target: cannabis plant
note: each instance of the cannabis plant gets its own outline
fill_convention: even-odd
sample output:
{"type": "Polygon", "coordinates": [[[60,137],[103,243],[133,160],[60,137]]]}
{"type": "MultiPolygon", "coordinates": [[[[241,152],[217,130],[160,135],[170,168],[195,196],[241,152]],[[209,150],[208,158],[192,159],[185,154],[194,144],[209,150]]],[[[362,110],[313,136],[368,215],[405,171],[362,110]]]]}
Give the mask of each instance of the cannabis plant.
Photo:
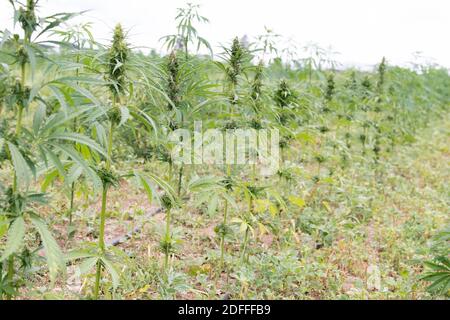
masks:
{"type": "Polygon", "coordinates": [[[232,106],[238,105],[239,100],[239,96],[238,89],[240,77],[246,73],[250,59],[249,53],[245,47],[243,47],[237,36],[232,43],[231,48],[224,48],[224,52],[222,56],[225,61],[223,62],[215,62],[216,65],[224,72],[225,76],[224,90],[224,94],[228,96],[229,102],[232,106]]]}
{"type": "Polygon", "coordinates": [[[379,66],[378,67],[378,75],[377,88],[377,92],[380,98],[383,95],[385,82],[386,71],[387,67],[386,59],[384,56],[379,66]]]}
{"type": "Polygon", "coordinates": [[[336,86],[333,73],[332,73],[328,75],[327,80],[327,84],[325,93],[325,97],[326,101],[330,102],[333,98],[335,94],[336,86]]]}
{"type": "Polygon", "coordinates": [[[199,51],[202,46],[209,50],[211,57],[213,55],[211,46],[207,40],[198,34],[196,23],[209,23],[208,19],[199,13],[200,5],[188,3],[186,8],[177,8],[177,15],[175,19],[177,23],[177,34],[165,36],[159,40],[163,40],[169,51],[177,50],[185,52],[184,53],[186,61],[189,59],[189,45],[195,44],[197,52],[199,51]]]}

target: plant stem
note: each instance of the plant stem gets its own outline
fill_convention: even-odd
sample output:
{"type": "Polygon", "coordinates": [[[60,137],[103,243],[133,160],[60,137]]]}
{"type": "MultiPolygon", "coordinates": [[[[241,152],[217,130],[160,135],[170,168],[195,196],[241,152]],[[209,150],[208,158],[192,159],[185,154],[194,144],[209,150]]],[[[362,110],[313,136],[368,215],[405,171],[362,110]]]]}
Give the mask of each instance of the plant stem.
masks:
{"type": "Polygon", "coordinates": [[[73,216],[74,203],[75,189],[75,182],[72,182],[71,189],[70,203],[69,216],[69,226],[73,225],[72,224],[73,216]]]}
{"type": "MultiPolygon", "coordinates": [[[[74,201],[76,184],[74,180],[71,185],[70,207],[69,216],[69,226],[71,226],[73,221],[72,222],[73,217],[74,201]]],[[[78,127],[78,123],[77,118],[74,118],[73,123],[73,132],[77,132],[78,127]]],[[[80,62],[80,56],[78,53],[76,56],[76,64],[78,65],[80,62]]],[[[76,68],[76,74],[75,72],[77,79],[79,76],[79,68],[76,68]]],[[[80,50],[80,45],[78,45],[78,50],[80,50]]],[[[77,85],[79,85],[79,81],[76,81],[77,85]]],[[[76,143],[74,143],[75,148],[76,147],[76,143]]]]}
{"type": "Polygon", "coordinates": [[[19,105],[18,116],[16,128],[16,136],[19,136],[21,132],[22,124],[23,111],[23,107],[19,105]]]}
{"type": "Polygon", "coordinates": [[[105,244],[104,237],[105,233],[106,213],[107,194],[108,190],[107,186],[104,186],[102,194],[102,205],[100,219],[99,240],[99,247],[103,254],[105,250],[105,244]]]}
{"type": "Polygon", "coordinates": [[[177,189],[177,195],[180,196],[181,194],[182,181],[184,169],[184,167],[182,163],[179,170],[178,184],[177,189]]]}
{"type": "MultiPolygon", "coordinates": [[[[8,284],[11,285],[13,281],[14,273],[15,275],[14,264],[14,257],[15,256],[11,255],[8,260],[8,269],[7,276],[8,284]]],[[[12,296],[13,295],[8,294],[7,296],[7,300],[11,300],[12,296]]]]}
{"type": "Polygon", "coordinates": [[[108,143],[107,152],[108,158],[106,162],[106,167],[108,170],[111,169],[112,157],[113,140],[114,124],[111,120],[109,134],[108,139],[108,143]]]}
{"type": "Polygon", "coordinates": [[[96,273],[96,278],[94,292],[94,300],[98,300],[100,288],[100,284],[101,272],[102,266],[100,261],[97,262],[96,273]]]}
{"type": "MultiPolygon", "coordinates": [[[[242,250],[242,255],[241,259],[243,263],[244,262],[246,254],[246,250],[248,245],[249,235],[250,226],[248,224],[245,233],[245,235],[242,250]]],[[[250,216],[251,215],[253,215],[253,199],[251,195],[250,194],[248,204],[249,208],[248,208],[250,216]]]]}
{"type": "MultiPolygon", "coordinates": [[[[105,239],[104,240],[105,234],[106,214],[107,196],[108,188],[109,186],[104,183],[103,185],[102,198],[102,204],[100,216],[100,223],[99,232],[98,245],[101,255],[104,255],[106,250],[105,239]]],[[[110,128],[109,132],[107,150],[106,169],[109,170],[111,169],[112,161],[113,136],[114,130],[114,122],[110,120],[110,128]]],[[[102,265],[101,261],[97,261],[96,279],[94,293],[94,298],[97,300],[99,296],[100,286],[100,281],[102,270],[102,265]]],[[[113,99],[113,109],[116,105],[117,97],[114,94],[113,99]]]]}
{"type": "Polygon", "coordinates": [[[241,261],[243,262],[245,261],[246,251],[248,243],[249,233],[249,226],[247,226],[247,228],[245,232],[244,240],[243,244],[242,251],[241,261]]]}
{"type": "MultiPolygon", "coordinates": [[[[225,234],[226,233],[222,232],[220,244],[221,251],[220,262],[220,270],[222,273],[224,262],[225,242],[225,234]]],[[[228,214],[228,202],[229,201],[225,200],[224,214],[223,221],[223,228],[225,228],[227,224],[228,214]]]]}
{"type": "MultiPolygon", "coordinates": [[[[105,253],[105,247],[106,249],[104,238],[105,233],[106,213],[107,193],[108,189],[107,186],[103,186],[102,197],[102,204],[100,218],[100,224],[98,244],[100,250],[102,255],[105,253]]],[[[98,300],[100,286],[100,282],[102,265],[100,261],[98,261],[97,264],[96,278],[94,294],[94,299],[98,300]]]]}
{"type": "Polygon", "coordinates": [[[185,56],[187,62],[189,60],[189,56],[188,45],[189,42],[187,37],[184,38],[184,42],[185,56]]]}
{"type": "MultiPolygon", "coordinates": [[[[16,132],[15,130],[16,137],[20,137],[22,125],[23,109],[24,109],[23,102],[18,103],[18,117],[16,127],[16,132]]],[[[8,262],[8,271],[7,278],[11,283],[15,274],[14,265],[14,255],[10,255],[8,262]]],[[[20,78],[22,90],[24,90],[26,81],[26,64],[22,62],[21,67],[21,80],[20,78]]],[[[18,188],[17,181],[17,174],[14,169],[13,178],[13,193],[16,193],[18,188]]],[[[8,295],[7,298],[11,300],[11,295],[8,295]]]]}
{"type": "MultiPolygon", "coordinates": [[[[16,136],[18,137],[20,135],[22,127],[22,121],[24,105],[23,106],[23,101],[18,103],[18,117],[16,127],[16,136]]],[[[21,65],[21,86],[22,90],[25,90],[26,78],[26,64],[24,63],[22,64],[21,65]]]]}
{"type": "MultiPolygon", "coordinates": [[[[225,246],[225,235],[224,232],[221,236],[220,246],[221,250],[220,263],[220,271],[224,270],[223,269],[224,262],[225,246]]],[[[228,217],[228,202],[225,198],[225,203],[223,221],[223,227],[226,228],[228,217]]],[[[231,165],[228,164],[226,168],[226,171],[227,177],[231,177],[231,165]]]]}
{"type": "MultiPolygon", "coordinates": [[[[8,263],[8,271],[7,276],[8,282],[12,282],[15,273],[14,266],[14,257],[12,254],[9,258],[8,263]]],[[[17,175],[15,170],[14,169],[13,180],[13,193],[15,194],[17,191],[17,175]]],[[[11,299],[11,295],[8,295],[7,298],[9,300],[11,299]]]]}
{"type": "Polygon", "coordinates": [[[168,180],[169,182],[173,181],[173,163],[171,162],[169,162],[168,180]]]}
{"type": "Polygon", "coordinates": [[[170,249],[169,247],[171,244],[170,224],[171,222],[171,211],[172,210],[168,209],[166,211],[166,223],[165,240],[166,244],[165,253],[165,259],[164,268],[167,275],[169,264],[170,249]]]}

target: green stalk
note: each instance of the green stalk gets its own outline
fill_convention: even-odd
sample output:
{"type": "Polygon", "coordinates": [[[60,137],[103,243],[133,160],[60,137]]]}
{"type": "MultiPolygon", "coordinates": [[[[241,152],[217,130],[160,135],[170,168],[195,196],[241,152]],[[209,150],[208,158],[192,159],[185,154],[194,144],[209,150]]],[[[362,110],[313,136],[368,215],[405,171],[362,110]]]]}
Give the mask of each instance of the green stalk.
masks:
{"type": "MultiPolygon", "coordinates": [[[[22,102],[17,106],[19,107],[18,112],[18,116],[15,134],[16,132],[16,137],[19,137],[21,133],[22,125],[23,110],[24,108],[22,104],[24,102],[22,102]]],[[[11,283],[12,281],[15,273],[14,266],[14,257],[15,256],[11,255],[8,260],[8,271],[7,278],[11,283]]],[[[26,64],[24,63],[22,64],[21,65],[21,83],[22,91],[25,87],[26,79],[26,64]]],[[[17,193],[17,175],[15,170],[14,169],[13,180],[13,193],[17,193]]],[[[8,295],[7,298],[9,300],[11,299],[11,295],[8,295]]]]}
{"type": "Polygon", "coordinates": [[[169,166],[168,179],[170,182],[173,181],[173,163],[171,162],[170,161],[169,166]]]}
{"type": "Polygon", "coordinates": [[[114,123],[115,122],[111,121],[110,126],[109,134],[108,139],[108,145],[107,152],[108,158],[106,162],[106,167],[108,170],[111,169],[112,155],[113,141],[114,123]]]}
{"type": "MultiPolygon", "coordinates": [[[[69,218],[69,227],[72,226],[73,220],[74,202],[75,196],[75,192],[76,184],[74,180],[71,185],[70,201],[69,218]]],[[[76,131],[77,127],[77,122],[75,118],[74,123],[74,131],[76,131]]],[[[75,144],[76,146],[76,143],[75,144]]]]}
{"type": "Polygon", "coordinates": [[[179,173],[177,189],[177,195],[180,196],[181,194],[182,181],[184,169],[184,165],[182,163],[180,166],[179,173]]]}
{"type": "Polygon", "coordinates": [[[104,253],[105,249],[105,244],[104,237],[105,233],[106,213],[106,209],[107,197],[108,187],[104,185],[102,193],[102,205],[100,219],[99,240],[99,247],[102,253],[104,253]]]}
{"type": "Polygon", "coordinates": [[[309,68],[308,77],[309,81],[309,85],[311,85],[312,81],[312,63],[311,61],[309,62],[309,66],[308,70],[309,68]]]}
{"type": "MultiPolygon", "coordinates": [[[[9,285],[11,285],[13,281],[14,273],[15,275],[14,264],[14,257],[15,256],[11,255],[8,260],[8,267],[7,278],[9,285]]],[[[8,294],[7,296],[7,300],[11,300],[12,296],[13,295],[8,294]]]]}
{"type": "MultiPolygon", "coordinates": [[[[16,136],[19,136],[21,132],[22,127],[22,123],[23,111],[24,107],[21,102],[18,106],[19,108],[18,113],[18,117],[16,127],[16,136]]],[[[23,91],[25,89],[26,75],[26,64],[22,64],[21,67],[21,85],[23,91]]]]}
{"type": "MultiPolygon", "coordinates": [[[[256,151],[255,159],[252,159],[256,162],[252,165],[252,182],[254,186],[256,184],[257,176],[257,172],[256,174],[257,168],[257,162],[259,155],[258,151],[256,151]]],[[[259,145],[259,137],[257,134],[257,140],[256,138],[257,145],[257,149],[259,145]]]]}
{"type": "Polygon", "coordinates": [[[101,270],[102,266],[100,261],[97,262],[96,277],[94,293],[94,300],[98,300],[100,288],[100,286],[101,270]]]}
{"type": "MultiPolygon", "coordinates": [[[[170,209],[166,209],[166,227],[165,236],[166,246],[168,246],[171,241],[170,227],[171,219],[171,211],[170,209]]],[[[169,264],[169,258],[170,254],[169,249],[170,248],[166,247],[165,254],[165,259],[164,268],[167,275],[169,264]]]]}
{"type": "MultiPolygon", "coordinates": [[[[100,216],[100,224],[98,244],[100,250],[102,255],[104,254],[106,249],[104,237],[105,237],[106,211],[107,199],[108,185],[104,184],[102,194],[102,206],[100,216]]],[[[108,157],[106,161],[106,167],[109,171],[110,167],[111,169],[113,140],[114,127],[114,123],[115,122],[111,121],[110,126],[108,142],[107,151],[108,157]]],[[[100,281],[102,270],[102,265],[100,261],[97,262],[96,279],[94,293],[94,299],[97,300],[99,296],[100,286],[100,281]]],[[[116,97],[114,97],[113,102],[114,107],[116,103],[116,97]]]]}
{"type": "MultiPolygon", "coordinates": [[[[221,251],[220,260],[220,271],[224,270],[223,269],[224,262],[225,244],[225,235],[223,232],[221,236],[220,247],[221,251]]],[[[223,221],[223,227],[226,227],[228,216],[228,202],[229,201],[225,200],[224,214],[223,221]]]]}
{"type": "MultiPolygon", "coordinates": [[[[178,198],[181,195],[182,181],[184,170],[184,164],[182,163],[180,164],[178,180],[177,192],[178,198]]],[[[181,125],[184,129],[184,118],[182,114],[181,125]]]]}
{"type": "Polygon", "coordinates": [[[72,216],[74,208],[74,204],[75,188],[75,182],[72,182],[71,187],[70,205],[69,214],[69,226],[73,225],[72,224],[73,216],[72,216]]]}
{"type": "Polygon", "coordinates": [[[23,111],[23,107],[21,106],[19,106],[18,114],[18,118],[16,128],[16,136],[19,136],[21,132],[22,124],[23,111]]]}
{"type": "MultiPolygon", "coordinates": [[[[71,185],[70,205],[69,218],[69,226],[72,226],[73,215],[74,205],[75,190],[76,184],[74,180],[71,185]]],[[[76,132],[78,128],[77,119],[75,118],[73,122],[73,128],[74,132],[76,132]]],[[[78,53],[76,56],[76,61],[77,65],[79,64],[80,60],[80,56],[78,53]]],[[[79,75],[79,68],[77,68],[76,71],[76,76],[78,79],[79,75]]],[[[79,84],[78,80],[77,82],[77,86],[79,84]]],[[[80,49],[78,46],[78,50],[80,49]]],[[[75,145],[76,147],[76,142],[75,145]]]]}
{"type": "Polygon", "coordinates": [[[17,191],[17,176],[15,171],[14,170],[13,177],[13,185],[12,190],[13,188],[13,193],[16,193],[17,191]]]}
{"type": "MultiPolygon", "coordinates": [[[[225,245],[225,234],[223,234],[221,235],[220,246],[221,251],[220,262],[220,269],[222,272],[224,263],[225,245]]],[[[223,227],[226,227],[228,218],[228,201],[225,199],[224,215],[223,220],[223,227]]],[[[226,171],[229,178],[231,175],[231,167],[228,163],[226,171]]]]}
{"type": "Polygon", "coordinates": [[[185,56],[187,62],[189,59],[188,43],[188,39],[189,38],[185,37],[184,42],[185,56]]]}
{"type": "Polygon", "coordinates": [[[244,240],[242,250],[242,254],[241,259],[243,263],[245,261],[246,251],[248,243],[249,235],[249,228],[247,225],[247,228],[245,232],[244,240]]]}
{"type": "MultiPolygon", "coordinates": [[[[250,228],[248,225],[245,233],[243,245],[242,250],[242,254],[241,258],[242,262],[244,262],[249,239],[249,232],[250,228]]],[[[251,195],[250,195],[248,204],[249,206],[249,210],[250,214],[253,214],[253,199],[251,195]]]]}
{"type": "MultiPolygon", "coordinates": [[[[104,238],[105,233],[106,215],[107,192],[108,190],[107,186],[103,186],[102,197],[102,204],[100,218],[100,226],[98,244],[101,254],[105,254],[105,247],[106,249],[104,238]]],[[[94,294],[94,299],[97,300],[99,296],[100,282],[102,267],[102,265],[100,261],[97,262],[96,278],[94,294]]]]}

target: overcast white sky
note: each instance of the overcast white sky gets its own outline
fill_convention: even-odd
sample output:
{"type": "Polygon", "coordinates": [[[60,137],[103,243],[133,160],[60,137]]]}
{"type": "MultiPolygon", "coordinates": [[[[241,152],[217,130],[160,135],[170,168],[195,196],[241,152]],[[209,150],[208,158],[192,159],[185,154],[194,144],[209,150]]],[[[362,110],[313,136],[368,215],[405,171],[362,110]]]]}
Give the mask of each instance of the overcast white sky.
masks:
{"type": "MultiPolygon", "coordinates": [[[[425,56],[434,58],[436,62],[450,69],[450,0],[200,0],[192,2],[203,4],[202,13],[211,20],[211,24],[200,28],[200,34],[205,37],[220,51],[217,47],[219,43],[227,43],[235,36],[242,36],[246,34],[250,37],[263,33],[265,25],[287,38],[291,38],[302,45],[312,41],[325,47],[330,45],[340,53],[339,59],[342,63],[362,66],[375,64],[380,61],[382,56],[386,56],[391,63],[402,64],[411,61],[413,52],[420,51],[425,56]]],[[[97,38],[106,41],[110,38],[112,27],[120,21],[130,32],[130,42],[136,46],[160,48],[159,38],[175,31],[174,17],[177,7],[183,6],[187,1],[181,0],[41,0],[41,13],[48,14],[63,11],[67,12],[91,9],[82,19],[94,22],[94,33],[97,38]]],[[[0,0],[0,29],[11,28],[11,7],[7,0],[0,0]]]]}

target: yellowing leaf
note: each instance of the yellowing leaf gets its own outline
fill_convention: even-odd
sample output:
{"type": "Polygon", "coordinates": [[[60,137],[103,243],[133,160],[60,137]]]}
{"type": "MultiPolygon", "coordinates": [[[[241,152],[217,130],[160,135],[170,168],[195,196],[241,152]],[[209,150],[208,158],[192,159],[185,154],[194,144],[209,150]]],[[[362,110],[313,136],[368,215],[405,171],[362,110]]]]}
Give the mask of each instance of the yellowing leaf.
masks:
{"type": "Polygon", "coordinates": [[[331,177],[325,177],[327,178],[322,178],[321,181],[323,183],[330,184],[334,184],[334,179],[331,177]]]}
{"type": "Polygon", "coordinates": [[[6,233],[8,230],[8,222],[5,216],[0,216],[0,237],[3,237],[6,233]]]}
{"type": "Polygon", "coordinates": [[[279,211],[276,205],[272,204],[269,207],[269,211],[272,216],[274,216],[278,214],[279,212],[279,211]]]}
{"type": "Polygon", "coordinates": [[[328,202],[327,201],[323,201],[322,203],[327,211],[330,213],[332,213],[332,210],[328,202]]]}
{"type": "Polygon", "coordinates": [[[290,196],[289,199],[290,202],[295,205],[299,207],[299,208],[303,208],[306,204],[305,200],[299,197],[294,196],[290,196]]]}
{"type": "Polygon", "coordinates": [[[271,203],[269,200],[265,199],[259,199],[254,202],[254,209],[256,213],[263,213],[268,210],[268,209],[271,204],[271,203]]]}
{"type": "Polygon", "coordinates": [[[263,235],[269,233],[268,228],[267,230],[266,225],[265,227],[262,223],[258,222],[258,226],[260,235],[263,235]]]}

